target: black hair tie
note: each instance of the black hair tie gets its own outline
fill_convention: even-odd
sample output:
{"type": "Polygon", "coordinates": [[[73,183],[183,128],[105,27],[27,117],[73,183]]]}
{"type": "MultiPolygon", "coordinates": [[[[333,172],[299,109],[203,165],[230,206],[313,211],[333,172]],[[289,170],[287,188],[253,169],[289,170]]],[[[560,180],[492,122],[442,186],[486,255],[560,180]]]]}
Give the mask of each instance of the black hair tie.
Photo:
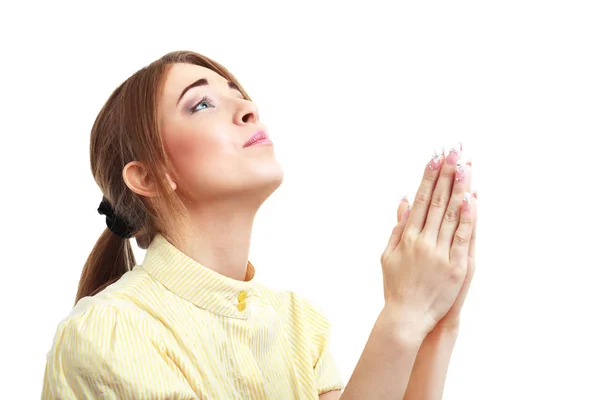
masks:
{"type": "Polygon", "coordinates": [[[110,231],[116,235],[123,238],[127,239],[133,237],[133,231],[126,221],[125,221],[117,215],[115,213],[113,208],[107,199],[103,196],[102,200],[97,210],[99,214],[106,216],[106,224],[110,231]]]}

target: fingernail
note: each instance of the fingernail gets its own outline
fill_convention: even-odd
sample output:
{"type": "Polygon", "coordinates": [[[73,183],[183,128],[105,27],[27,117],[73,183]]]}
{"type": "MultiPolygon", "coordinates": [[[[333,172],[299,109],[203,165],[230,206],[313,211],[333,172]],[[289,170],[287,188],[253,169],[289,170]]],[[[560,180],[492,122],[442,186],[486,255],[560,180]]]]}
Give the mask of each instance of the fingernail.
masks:
{"type": "Polygon", "coordinates": [[[408,202],[408,197],[405,195],[404,195],[401,200],[401,204],[403,202],[408,202]]]}
{"type": "Polygon", "coordinates": [[[461,156],[456,164],[455,179],[456,182],[460,182],[463,181],[466,175],[465,164],[464,160],[461,156]]]}
{"type": "Polygon", "coordinates": [[[410,205],[409,205],[402,215],[401,220],[404,221],[408,219],[410,212],[410,205]]]}
{"type": "Polygon", "coordinates": [[[464,197],[462,203],[462,208],[463,212],[468,212],[470,208],[471,202],[471,193],[467,192],[465,192],[464,197]]]}
{"type": "Polygon", "coordinates": [[[447,156],[446,157],[446,162],[451,165],[453,165],[457,164],[460,155],[462,151],[462,143],[456,143],[458,144],[453,144],[450,148],[447,156]]]}
{"type": "Polygon", "coordinates": [[[478,199],[478,195],[477,191],[473,191],[472,196],[473,197],[476,199],[478,199]]]}
{"type": "Polygon", "coordinates": [[[432,158],[428,164],[429,169],[433,170],[437,170],[441,167],[444,154],[444,149],[443,147],[440,149],[436,149],[433,154],[432,158]]]}

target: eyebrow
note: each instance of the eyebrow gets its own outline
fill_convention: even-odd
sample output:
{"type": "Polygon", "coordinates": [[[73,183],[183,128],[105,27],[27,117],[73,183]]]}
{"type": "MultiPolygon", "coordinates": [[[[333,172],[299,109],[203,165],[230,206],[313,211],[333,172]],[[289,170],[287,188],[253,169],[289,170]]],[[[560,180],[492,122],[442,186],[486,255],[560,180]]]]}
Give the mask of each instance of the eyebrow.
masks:
{"type": "MultiPolygon", "coordinates": [[[[180,101],[187,91],[195,87],[204,86],[209,84],[206,78],[201,78],[192,83],[185,88],[180,95],[177,103],[178,105],[180,101]]],[[[239,89],[238,85],[231,81],[228,81],[227,83],[229,87],[229,88],[237,90],[241,92],[240,87],[239,89]]]]}

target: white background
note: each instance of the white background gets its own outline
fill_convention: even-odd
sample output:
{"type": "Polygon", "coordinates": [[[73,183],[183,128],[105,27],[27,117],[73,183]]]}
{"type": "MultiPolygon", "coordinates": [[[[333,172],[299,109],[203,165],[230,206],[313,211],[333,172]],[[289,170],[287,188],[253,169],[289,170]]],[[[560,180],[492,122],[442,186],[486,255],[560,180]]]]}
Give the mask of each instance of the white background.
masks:
{"type": "MultiPolygon", "coordinates": [[[[396,206],[404,193],[413,198],[425,164],[436,147],[460,139],[474,160],[475,187],[479,192],[478,265],[446,382],[445,399],[600,399],[599,375],[598,280],[599,206],[596,147],[600,124],[600,11],[595,1],[297,2],[211,1],[144,3],[113,2],[13,2],[0,9],[1,53],[0,121],[2,186],[1,295],[2,313],[1,398],[40,398],[45,359],[57,325],[70,311],[83,264],[105,225],[96,209],[102,197],[89,169],[89,132],[95,116],[113,89],[133,72],[167,52],[182,49],[198,51],[224,64],[237,76],[258,105],[285,173],[284,183],[260,209],[253,234],[250,258],[257,269],[257,279],[276,288],[290,288],[310,298],[331,319],[334,353],[345,380],[349,379],[383,302],[379,259],[395,221],[396,206]]],[[[144,252],[136,247],[137,262],[142,262],[144,252]]]]}

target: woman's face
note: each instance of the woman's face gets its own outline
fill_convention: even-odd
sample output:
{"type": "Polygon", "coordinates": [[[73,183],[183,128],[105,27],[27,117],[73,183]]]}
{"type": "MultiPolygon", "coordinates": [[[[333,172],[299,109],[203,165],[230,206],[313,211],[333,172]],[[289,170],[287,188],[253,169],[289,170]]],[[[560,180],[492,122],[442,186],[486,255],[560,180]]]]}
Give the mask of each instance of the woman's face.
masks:
{"type": "Polygon", "coordinates": [[[259,198],[263,201],[282,183],[283,172],[275,157],[272,144],[263,144],[244,147],[245,143],[256,133],[262,130],[268,135],[266,127],[261,124],[255,104],[243,98],[242,94],[234,85],[212,70],[196,65],[179,63],[173,65],[167,75],[159,107],[159,122],[162,135],[167,151],[180,177],[180,181],[176,182],[178,189],[182,189],[186,198],[198,201],[210,201],[238,195],[242,195],[255,200],[259,198]]]}

